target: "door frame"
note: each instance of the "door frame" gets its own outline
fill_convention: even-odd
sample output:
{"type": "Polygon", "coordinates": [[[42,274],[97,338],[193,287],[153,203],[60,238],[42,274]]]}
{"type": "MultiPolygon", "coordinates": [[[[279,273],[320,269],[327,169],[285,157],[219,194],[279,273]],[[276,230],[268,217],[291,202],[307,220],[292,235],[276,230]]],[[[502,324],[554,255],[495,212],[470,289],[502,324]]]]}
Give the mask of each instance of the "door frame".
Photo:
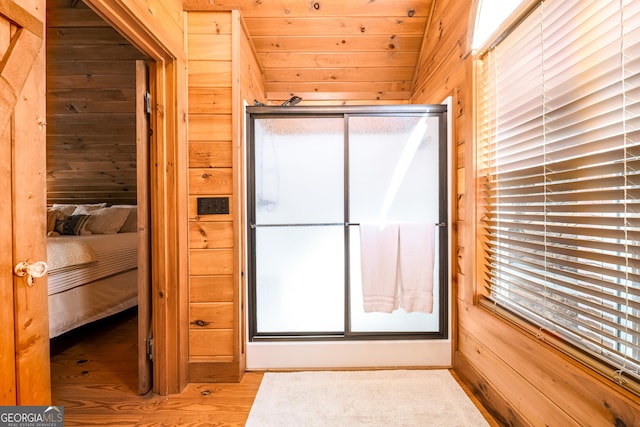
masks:
{"type": "Polygon", "coordinates": [[[188,324],[187,215],[188,204],[186,123],[184,119],[186,108],[186,55],[183,45],[184,32],[178,35],[169,33],[159,20],[155,20],[142,3],[123,0],[85,0],[85,3],[140,50],[151,58],[149,65],[149,86],[151,97],[150,125],[153,132],[149,142],[150,167],[149,172],[150,187],[149,208],[151,248],[151,306],[153,346],[153,391],[162,395],[178,393],[188,384],[188,324]]]}
{"type": "Polygon", "coordinates": [[[149,193],[149,152],[150,130],[149,120],[150,108],[150,100],[148,72],[148,66],[144,60],[136,60],[136,94],[135,98],[136,110],[136,144],[137,218],[136,229],[138,237],[138,271],[137,275],[138,285],[138,331],[137,336],[138,358],[138,394],[145,394],[152,388],[152,335],[151,294],[150,225],[149,216],[150,212],[149,193]]]}

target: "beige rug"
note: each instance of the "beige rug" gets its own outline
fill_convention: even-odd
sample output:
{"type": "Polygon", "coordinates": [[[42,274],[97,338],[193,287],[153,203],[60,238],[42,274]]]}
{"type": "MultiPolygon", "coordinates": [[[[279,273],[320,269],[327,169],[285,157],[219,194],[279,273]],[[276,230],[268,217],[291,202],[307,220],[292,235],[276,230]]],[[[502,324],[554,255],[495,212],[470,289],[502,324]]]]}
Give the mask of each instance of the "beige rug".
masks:
{"type": "Polygon", "coordinates": [[[489,425],[478,410],[448,371],[439,369],[435,370],[330,371],[319,371],[284,373],[265,373],[247,422],[246,427],[300,427],[385,426],[394,427],[425,426],[476,427],[489,425]]]}

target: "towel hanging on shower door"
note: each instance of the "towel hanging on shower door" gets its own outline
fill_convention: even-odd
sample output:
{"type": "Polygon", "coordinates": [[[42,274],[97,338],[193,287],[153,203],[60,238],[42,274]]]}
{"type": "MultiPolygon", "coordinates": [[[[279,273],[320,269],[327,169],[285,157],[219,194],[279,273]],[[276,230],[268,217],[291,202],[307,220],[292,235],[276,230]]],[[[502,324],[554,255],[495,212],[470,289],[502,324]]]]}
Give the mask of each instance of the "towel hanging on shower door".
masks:
{"type": "Polygon", "coordinates": [[[434,237],[434,225],[410,223],[380,225],[371,223],[361,223],[360,230],[362,285],[364,311],[390,313],[399,308],[403,308],[407,312],[416,312],[431,313],[433,309],[433,293],[434,237]]]}
{"type": "Polygon", "coordinates": [[[434,251],[435,243],[434,239],[435,227],[431,224],[402,223],[399,229],[399,244],[398,267],[399,288],[402,294],[400,305],[407,312],[433,313],[433,283],[434,251]]]}
{"type": "Polygon", "coordinates": [[[362,277],[363,301],[365,312],[379,312],[390,313],[397,309],[399,305],[397,290],[398,224],[391,224],[384,226],[377,224],[360,224],[360,230],[362,277]]]}

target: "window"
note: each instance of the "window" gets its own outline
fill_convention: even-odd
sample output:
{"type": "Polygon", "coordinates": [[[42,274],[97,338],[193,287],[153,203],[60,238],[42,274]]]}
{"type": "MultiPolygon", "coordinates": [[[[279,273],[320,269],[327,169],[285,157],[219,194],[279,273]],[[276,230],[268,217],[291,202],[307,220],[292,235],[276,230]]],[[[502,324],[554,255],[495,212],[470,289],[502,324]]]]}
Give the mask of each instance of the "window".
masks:
{"type": "Polygon", "coordinates": [[[640,382],[640,1],[626,0],[611,2],[576,0],[547,0],[534,7],[502,40],[478,59],[478,156],[481,244],[487,298],[495,305],[514,313],[581,351],[573,353],[581,358],[586,353],[590,364],[613,374],[620,384],[640,382]]]}
{"type": "Polygon", "coordinates": [[[478,7],[477,20],[473,35],[473,48],[478,49],[487,42],[493,32],[497,30],[501,25],[514,11],[522,2],[522,0],[481,0],[478,7]]]}

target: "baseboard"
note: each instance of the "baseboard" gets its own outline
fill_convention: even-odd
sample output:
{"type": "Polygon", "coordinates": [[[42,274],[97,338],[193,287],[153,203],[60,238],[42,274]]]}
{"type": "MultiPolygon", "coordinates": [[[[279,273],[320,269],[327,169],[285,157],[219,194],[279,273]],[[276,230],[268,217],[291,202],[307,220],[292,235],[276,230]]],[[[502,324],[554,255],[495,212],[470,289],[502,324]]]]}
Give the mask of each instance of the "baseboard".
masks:
{"type": "Polygon", "coordinates": [[[188,363],[189,373],[189,382],[194,383],[204,382],[215,383],[236,383],[241,381],[244,374],[245,370],[238,361],[228,362],[213,362],[207,361],[197,362],[192,361],[188,363]]]}

